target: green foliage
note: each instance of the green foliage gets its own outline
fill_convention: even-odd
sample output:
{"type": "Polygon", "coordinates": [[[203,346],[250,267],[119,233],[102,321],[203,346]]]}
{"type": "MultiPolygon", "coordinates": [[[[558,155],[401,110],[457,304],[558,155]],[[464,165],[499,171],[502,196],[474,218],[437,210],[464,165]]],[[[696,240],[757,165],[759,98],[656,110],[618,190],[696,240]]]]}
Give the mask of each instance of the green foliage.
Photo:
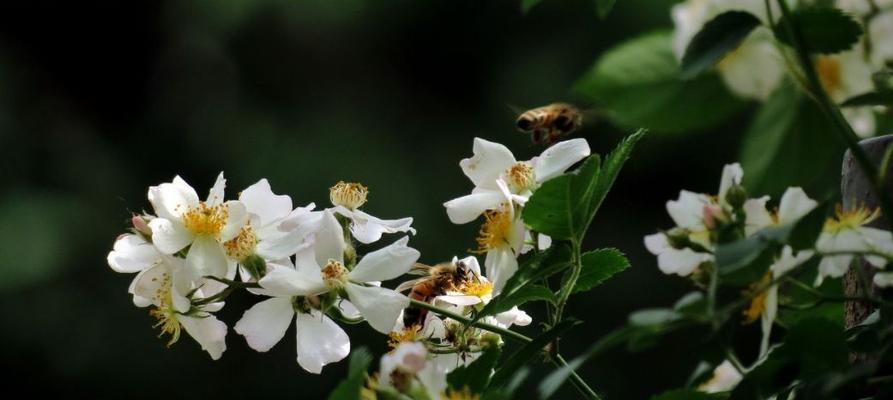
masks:
{"type": "Polygon", "coordinates": [[[526,14],[527,13],[535,6],[539,4],[542,0],[521,0],[520,6],[521,8],[522,13],[526,14]]]}
{"type": "Polygon", "coordinates": [[[882,90],[861,94],[850,98],[841,103],[840,107],[851,107],[874,106],[893,106],[893,90],[888,89],[886,90],[882,90]]]}
{"type": "Polygon", "coordinates": [[[547,295],[541,290],[542,286],[531,285],[535,282],[539,282],[570,267],[570,250],[568,246],[559,244],[554,246],[547,250],[537,254],[519,266],[518,270],[507,282],[499,296],[494,297],[478,314],[476,319],[489,315],[493,315],[532,300],[548,300],[544,297],[554,297],[551,292],[547,295]]]}
{"type": "Polygon", "coordinates": [[[774,28],[776,37],[784,43],[792,46],[792,41],[788,33],[790,28],[789,24],[793,21],[795,25],[799,27],[803,35],[806,46],[810,52],[828,54],[841,52],[850,49],[856,44],[863,33],[863,29],[860,23],[853,19],[853,17],[839,9],[830,7],[809,7],[795,10],[791,16],[791,20],[783,17],[774,28]]]}
{"type": "Polygon", "coordinates": [[[595,0],[595,3],[598,16],[603,19],[606,18],[613,8],[617,0],[595,0]]]}
{"type": "Polygon", "coordinates": [[[367,349],[361,347],[353,351],[351,355],[347,378],[341,382],[329,396],[329,400],[354,400],[360,397],[360,391],[365,384],[366,372],[372,361],[372,357],[367,349]]]}
{"type": "Polygon", "coordinates": [[[481,393],[486,389],[490,382],[491,372],[496,366],[502,350],[497,346],[490,346],[484,350],[483,354],[476,360],[470,364],[458,367],[447,375],[447,381],[450,387],[457,390],[461,390],[466,387],[474,393],[481,393]]]}
{"type": "Polygon", "coordinates": [[[737,48],[750,32],[761,24],[758,18],[749,13],[741,11],[728,11],[717,16],[706,24],[692,39],[687,48],[681,62],[681,74],[683,78],[690,79],[704,72],[716,64],[729,52],[737,48]]]}
{"type": "Polygon", "coordinates": [[[746,103],[732,96],[717,75],[709,73],[690,80],[682,80],[679,65],[671,49],[671,36],[669,32],[660,31],[647,34],[623,43],[605,53],[574,86],[574,91],[602,109],[611,121],[623,127],[632,128],[643,126],[658,132],[669,133],[678,133],[702,130],[716,125],[742,110],[746,103]]]}
{"type": "Polygon", "coordinates": [[[651,398],[651,400],[716,400],[725,398],[722,394],[710,394],[689,389],[680,389],[666,392],[651,398]]]}
{"type": "Polygon", "coordinates": [[[795,86],[788,84],[779,88],[761,107],[745,133],[740,158],[745,172],[744,183],[751,193],[779,194],[793,182],[813,192],[830,193],[837,190],[838,181],[832,177],[839,176],[840,162],[844,148],[829,122],[813,102],[801,94],[795,86]]]}
{"type": "Polygon", "coordinates": [[[623,253],[616,249],[610,248],[606,249],[601,249],[587,252],[582,255],[582,260],[583,268],[574,288],[574,292],[578,292],[587,291],[599,285],[616,274],[630,267],[630,263],[623,253]]]}
{"type": "Polygon", "coordinates": [[[522,215],[525,222],[535,231],[547,234],[556,239],[573,240],[581,240],[593,218],[635,145],[647,131],[640,130],[626,138],[601,163],[597,155],[590,156],[576,171],[555,178],[544,183],[527,202],[522,215]]]}

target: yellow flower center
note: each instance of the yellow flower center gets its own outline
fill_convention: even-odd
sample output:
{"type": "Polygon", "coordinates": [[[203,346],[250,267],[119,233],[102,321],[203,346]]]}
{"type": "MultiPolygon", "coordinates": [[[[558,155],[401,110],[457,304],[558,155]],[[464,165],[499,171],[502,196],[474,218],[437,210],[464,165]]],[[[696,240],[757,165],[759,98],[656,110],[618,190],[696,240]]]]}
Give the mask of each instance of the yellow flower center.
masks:
{"type": "Polygon", "coordinates": [[[483,253],[489,250],[497,248],[508,243],[508,238],[511,232],[513,221],[513,216],[509,209],[505,207],[500,210],[488,210],[483,213],[485,220],[480,229],[477,241],[479,248],[477,252],[483,253]]]}
{"type": "Polygon", "coordinates": [[[351,210],[355,210],[364,204],[367,200],[368,192],[369,192],[367,187],[359,183],[351,183],[340,181],[337,184],[330,188],[330,200],[333,205],[339,206],[343,206],[351,210]]]}
{"type": "Polygon", "coordinates": [[[416,340],[418,332],[421,327],[418,325],[411,325],[413,326],[405,327],[398,331],[393,331],[388,334],[389,339],[388,344],[392,349],[396,349],[401,343],[406,342],[411,342],[416,340]]]}
{"type": "Polygon", "coordinates": [[[841,88],[842,84],[841,64],[838,58],[831,56],[820,56],[816,61],[816,69],[822,84],[826,91],[833,94],[841,88]]]}
{"type": "Polygon", "coordinates": [[[346,280],[347,270],[342,263],[333,259],[329,259],[327,264],[321,269],[322,276],[325,283],[330,289],[335,290],[342,288],[346,280]]]}
{"type": "Polygon", "coordinates": [[[215,237],[219,235],[226,223],[228,216],[228,208],[225,204],[221,204],[214,206],[209,206],[206,202],[201,202],[198,206],[190,208],[182,217],[184,226],[191,232],[198,236],[210,236],[215,237]]]}
{"type": "Polygon", "coordinates": [[[258,241],[257,237],[250,225],[247,225],[242,228],[237,236],[223,244],[227,255],[232,258],[240,261],[254,254],[258,241]]]}
{"type": "MultiPolygon", "coordinates": [[[[152,327],[160,328],[159,338],[166,334],[170,335],[170,339],[167,344],[168,348],[177,342],[180,336],[181,326],[177,318],[178,312],[174,309],[171,291],[172,283],[169,273],[164,273],[160,279],[162,280],[161,284],[155,295],[155,300],[160,304],[150,311],[150,315],[159,321],[152,327]]],[[[159,278],[152,278],[154,280],[159,278]]]]}
{"type": "Polygon", "coordinates": [[[441,400],[479,400],[480,396],[471,392],[471,391],[466,385],[462,390],[458,390],[450,389],[446,392],[441,395],[441,400]]]}
{"type": "Polygon", "coordinates": [[[461,292],[467,295],[471,295],[481,297],[488,295],[492,293],[493,287],[492,283],[483,281],[470,281],[464,283],[461,289],[461,292]]]}
{"type": "Polygon", "coordinates": [[[761,315],[764,309],[765,303],[768,296],[768,290],[765,290],[767,286],[771,284],[772,280],[772,274],[771,271],[765,274],[761,280],[751,285],[747,292],[752,298],[751,302],[748,308],[743,311],[744,319],[743,324],[750,324],[757,320],[761,315]]]}
{"type": "Polygon", "coordinates": [[[378,386],[378,377],[377,373],[374,373],[368,376],[367,375],[365,386],[360,389],[360,394],[359,398],[362,400],[377,400],[377,395],[376,391],[378,386]]]}
{"type": "Polygon", "coordinates": [[[509,188],[514,192],[520,192],[533,187],[535,182],[534,169],[526,163],[520,162],[516,162],[506,170],[505,174],[509,188]]]}
{"type": "Polygon", "coordinates": [[[835,233],[849,229],[854,229],[867,224],[871,222],[880,216],[880,210],[876,208],[872,211],[866,207],[859,207],[849,210],[843,210],[842,206],[838,204],[836,211],[836,216],[833,218],[828,218],[825,223],[824,230],[830,233],[835,233]]]}

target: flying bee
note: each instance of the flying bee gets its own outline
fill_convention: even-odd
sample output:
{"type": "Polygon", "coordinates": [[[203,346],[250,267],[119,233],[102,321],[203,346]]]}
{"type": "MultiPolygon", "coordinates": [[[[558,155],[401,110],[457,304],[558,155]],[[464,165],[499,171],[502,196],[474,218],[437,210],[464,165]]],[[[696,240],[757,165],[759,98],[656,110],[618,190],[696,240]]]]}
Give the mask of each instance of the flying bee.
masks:
{"type": "Polygon", "coordinates": [[[548,105],[531,109],[520,114],[516,121],[516,127],[522,132],[530,134],[534,144],[544,143],[546,146],[550,146],[561,138],[571,134],[582,127],[583,119],[583,112],[575,106],[567,103],[553,103],[548,105]]]}
{"type": "MultiPolygon", "coordinates": [[[[448,291],[458,290],[469,282],[481,280],[476,273],[462,261],[442,262],[433,266],[416,263],[409,273],[426,275],[420,278],[404,282],[396,288],[399,293],[410,289],[410,298],[414,300],[431,303],[437,296],[444,295],[448,291]]],[[[410,327],[414,325],[423,326],[428,310],[419,308],[408,308],[404,310],[403,319],[404,327],[410,327]]]]}

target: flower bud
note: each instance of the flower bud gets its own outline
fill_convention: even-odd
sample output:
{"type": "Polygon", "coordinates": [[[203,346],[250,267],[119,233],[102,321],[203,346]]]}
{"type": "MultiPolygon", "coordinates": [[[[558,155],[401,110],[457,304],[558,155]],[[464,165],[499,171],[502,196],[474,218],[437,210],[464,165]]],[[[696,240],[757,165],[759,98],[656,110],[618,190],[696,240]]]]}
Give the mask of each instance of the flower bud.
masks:
{"type": "Polygon", "coordinates": [[[265,275],[267,269],[265,260],[261,257],[255,254],[253,254],[243,259],[240,263],[249,273],[254,279],[259,280],[265,275]]]}
{"type": "Polygon", "coordinates": [[[712,204],[707,204],[703,206],[702,216],[703,222],[705,227],[710,230],[715,230],[728,222],[728,218],[720,205],[712,204]]]}
{"type": "Polygon", "coordinates": [[[745,188],[742,185],[736,184],[730,187],[726,194],[725,200],[733,209],[737,209],[742,207],[747,200],[748,194],[745,188]]]}
{"type": "Polygon", "coordinates": [[[346,207],[351,210],[354,210],[360,207],[367,201],[368,191],[367,187],[359,183],[351,183],[340,181],[337,184],[330,188],[330,200],[333,205],[346,207]]]}
{"type": "Polygon", "coordinates": [[[688,247],[690,244],[689,234],[690,234],[689,230],[684,228],[679,227],[675,227],[664,233],[665,234],[670,245],[671,246],[676,249],[682,249],[688,247]]]}
{"type": "Polygon", "coordinates": [[[152,217],[142,215],[134,214],[131,219],[132,226],[135,233],[151,238],[152,234],[152,231],[148,224],[148,220],[152,217]]]}

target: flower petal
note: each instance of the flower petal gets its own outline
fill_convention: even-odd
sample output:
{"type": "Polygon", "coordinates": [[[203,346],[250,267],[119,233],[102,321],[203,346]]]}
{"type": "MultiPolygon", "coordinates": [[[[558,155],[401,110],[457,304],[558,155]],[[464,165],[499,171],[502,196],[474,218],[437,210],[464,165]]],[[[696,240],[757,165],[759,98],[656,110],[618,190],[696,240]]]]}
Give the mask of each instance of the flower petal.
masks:
{"type": "Polygon", "coordinates": [[[227,274],[228,270],[227,259],[221,246],[215,239],[208,237],[197,237],[193,242],[186,256],[186,264],[188,268],[203,275],[209,275],[222,278],[227,274]]]}
{"type": "Polygon", "coordinates": [[[213,314],[209,314],[196,318],[180,315],[179,320],[187,332],[191,336],[201,345],[202,349],[208,352],[213,360],[218,360],[226,349],[225,337],[227,330],[226,323],[219,321],[213,314]]]}
{"type": "Polygon", "coordinates": [[[382,333],[386,334],[390,332],[401,311],[410,305],[410,301],[406,296],[389,289],[378,287],[366,287],[351,283],[348,283],[345,287],[350,301],[359,311],[372,327],[382,333]]]}
{"type": "Polygon", "coordinates": [[[294,314],[290,297],[274,297],[267,300],[259,302],[246,311],[234,327],[236,332],[244,336],[249,346],[256,351],[265,352],[269,350],[283,338],[294,314]]]}
{"type": "Polygon", "coordinates": [[[264,178],[252,185],[242,191],[239,196],[239,200],[244,204],[248,212],[257,215],[260,219],[260,226],[262,227],[285,218],[291,213],[293,204],[291,198],[287,195],[277,195],[272,192],[269,182],[264,178]]]}
{"type": "Polygon", "coordinates": [[[235,238],[239,234],[241,230],[248,222],[250,217],[244,205],[238,201],[229,201],[224,205],[228,209],[226,222],[220,234],[221,243],[235,238]]]}
{"type": "Polygon", "coordinates": [[[518,268],[518,262],[510,248],[497,248],[487,252],[485,260],[486,274],[488,278],[493,282],[493,292],[494,296],[499,294],[509,279],[514,275],[518,268]]]}
{"type": "Polygon", "coordinates": [[[525,311],[521,310],[515,305],[512,309],[495,315],[495,318],[499,324],[507,328],[509,328],[514,325],[523,326],[529,325],[532,321],[532,319],[525,311]]]}
{"type": "Polygon", "coordinates": [[[142,236],[134,234],[126,234],[119,237],[114,244],[113,250],[108,254],[107,259],[109,265],[115,272],[130,273],[138,272],[150,267],[161,257],[161,253],[150,243],[145,240],[142,236]]]}
{"type": "Polygon", "coordinates": [[[767,210],[766,205],[770,198],[769,196],[765,196],[755,199],[749,199],[744,203],[743,208],[745,212],[745,231],[748,236],[764,228],[774,224],[774,223],[771,213],[767,210]]]}
{"type": "Polygon", "coordinates": [[[191,207],[196,205],[200,202],[194,189],[178,176],[176,176],[171,183],[163,183],[160,185],[150,187],[148,191],[148,198],[158,216],[162,218],[173,220],[179,220],[180,216],[191,207]]]}
{"type": "Polygon", "coordinates": [[[173,221],[162,218],[154,218],[148,223],[152,231],[152,241],[156,248],[163,253],[168,254],[173,254],[183,249],[193,241],[194,235],[190,232],[178,221],[173,221]]]}
{"type": "Polygon", "coordinates": [[[531,160],[534,168],[536,181],[541,183],[560,175],[571,166],[590,155],[590,147],[585,139],[578,138],[557,143],[547,149],[539,156],[531,160]]]}
{"type": "Polygon", "coordinates": [[[480,138],[475,138],[473,146],[473,157],[460,160],[460,166],[465,175],[469,177],[476,187],[495,189],[495,180],[508,168],[516,161],[513,155],[509,149],[503,145],[485,140],[480,138]]]}
{"type": "Polygon", "coordinates": [[[217,177],[214,184],[210,190],[206,202],[207,205],[211,206],[215,206],[223,203],[225,199],[225,192],[226,181],[223,172],[220,172],[217,177]]]}
{"type": "Polygon", "coordinates": [[[658,265],[661,271],[666,274],[676,274],[682,276],[690,275],[701,263],[712,260],[711,254],[699,253],[687,248],[679,250],[671,248],[658,255],[658,265]]]}
{"type": "Polygon", "coordinates": [[[472,221],[482,214],[485,210],[496,209],[508,199],[498,190],[482,190],[474,193],[448,201],[443,204],[452,223],[457,224],[464,224],[472,221]]]}
{"type": "Polygon", "coordinates": [[[665,234],[660,232],[654,234],[648,235],[644,237],[644,242],[646,247],[651,253],[655,255],[659,255],[666,251],[672,249],[665,234]]]}
{"type": "Polygon", "coordinates": [[[779,222],[783,224],[797,221],[815,208],[818,204],[818,202],[808,197],[801,187],[791,187],[786,190],[781,199],[778,212],[779,222]]]}
{"type": "Polygon", "coordinates": [[[419,259],[420,254],[417,250],[407,246],[408,241],[408,237],[404,237],[388,246],[365,255],[348,275],[348,279],[360,283],[375,281],[383,281],[393,279],[407,273],[413,265],[419,259]]]}
{"type": "MultiPolygon", "coordinates": [[[[350,228],[354,238],[360,242],[366,244],[372,243],[378,241],[381,237],[383,233],[409,232],[415,234],[416,230],[411,227],[413,220],[411,217],[392,220],[383,220],[359,210],[352,211],[352,223],[350,228]]],[[[345,208],[338,206],[336,210],[345,208]]]]}
{"type": "Polygon", "coordinates": [[[727,192],[731,186],[740,184],[743,177],[743,170],[739,163],[735,163],[724,166],[722,174],[718,196],[724,203],[727,192]]]}
{"type": "Polygon", "coordinates": [[[270,271],[258,282],[260,286],[269,291],[277,296],[303,296],[319,294],[328,291],[328,289],[323,281],[318,267],[304,265],[300,265],[295,269],[286,267],[280,268],[276,268],[270,271]]]}
{"type": "Polygon", "coordinates": [[[705,195],[682,190],[677,200],[668,201],[666,207],[668,212],[675,223],[680,227],[698,230],[703,227],[703,214],[704,206],[710,203],[708,198],[705,195]]]}
{"type": "Polygon", "coordinates": [[[323,266],[327,264],[329,259],[333,259],[342,263],[345,245],[343,230],[340,224],[330,210],[324,210],[318,229],[314,236],[313,247],[315,251],[315,258],[318,265],[323,266]]]}
{"type": "Polygon", "coordinates": [[[308,372],[319,374],[326,364],[339,361],[345,358],[350,353],[350,344],[348,335],[334,322],[328,317],[316,310],[311,310],[310,314],[296,313],[297,363],[308,372]]]}

